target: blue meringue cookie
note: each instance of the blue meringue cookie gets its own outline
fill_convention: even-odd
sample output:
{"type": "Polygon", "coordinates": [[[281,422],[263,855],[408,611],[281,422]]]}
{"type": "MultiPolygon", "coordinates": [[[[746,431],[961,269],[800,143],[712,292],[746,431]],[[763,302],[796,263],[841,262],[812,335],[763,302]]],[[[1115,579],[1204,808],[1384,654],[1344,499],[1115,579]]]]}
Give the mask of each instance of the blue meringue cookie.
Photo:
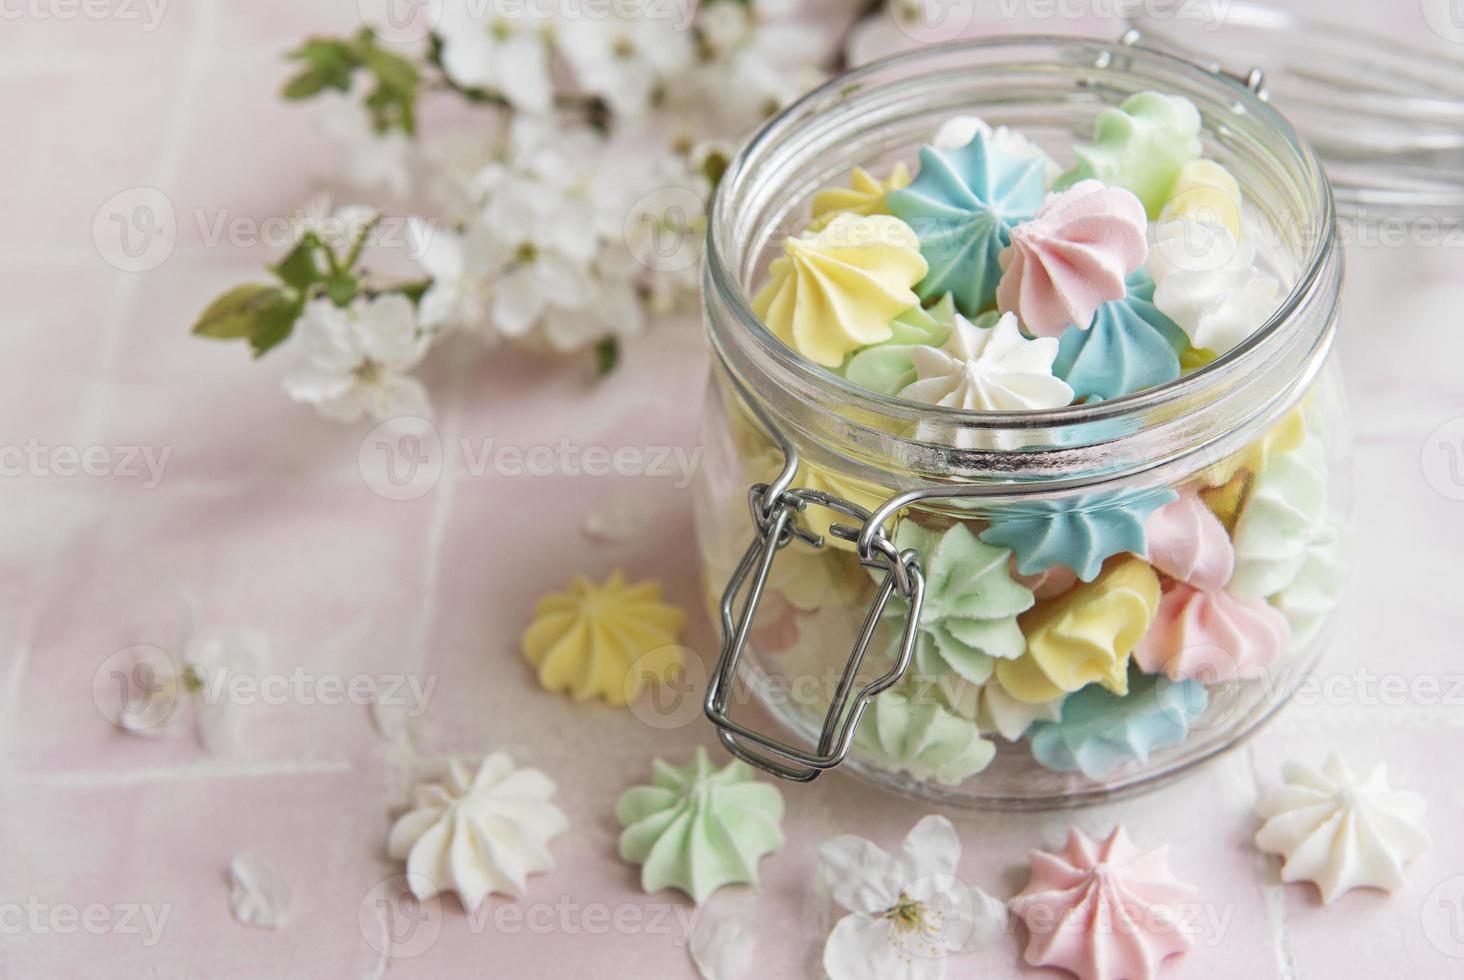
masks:
{"type": "Polygon", "coordinates": [[[1058,354],[1052,372],[1071,386],[1077,399],[1106,400],[1174,380],[1180,376],[1179,355],[1189,348],[1188,336],[1152,303],[1156,283],[1147,271],[1140,269],[1126,278],[1127,296],[1101,305],[1086,330],[1071,324],[1060,337],[1058,354]]]}
{"type": "Polygon", "coordinates": [[[1036,721],[1028,733],[1032,755],[1044,767],[1059,772],[1080,772],[1092,779],[1103,779],[1127,762],[1146,762],[1153,751],[1180,744],[1188,735],[1192,722],[1208,707],[1208,695],[1203,685],[1191,679],[1176,683],[1161,675],[1148,675],[1132,669],[1127,696],[1116,695],[1097,684],[1090,684],[1064,701],[1060,721],[1036,721]]]}
{"type": "Polygon", "coordinates": [[[1024,575],[1036,575],[1055,565],[1066,565],[1074,569],[1085,583],[1094,580],[1107,557],[1124,552],[1146,554],[1145,522],[1151,512],[1178,498],[1175,490],[1124,490],[1072,498],[1011,503],[993,508],[987,516],[989,526],[979,536],[983,542],[1012,549],[1017,559],[1017,570],[1024,575]]]}
{"type": "Polygon", "coordinates": [[[953,150],[921,147],[919,175],[909,186],[888,192],[885,205],[916,232],[929,272],[914,288],[923,301],[951,292],[961,313],[971,317],[993,304],[1002,271],[998,256],[1010,243],[1010,231],[1017,224],[1031,219],[1045,199],[1045,164],[1041,156],[1021,157],[1008,154],[979,131],[966,146],[953,150]]]}

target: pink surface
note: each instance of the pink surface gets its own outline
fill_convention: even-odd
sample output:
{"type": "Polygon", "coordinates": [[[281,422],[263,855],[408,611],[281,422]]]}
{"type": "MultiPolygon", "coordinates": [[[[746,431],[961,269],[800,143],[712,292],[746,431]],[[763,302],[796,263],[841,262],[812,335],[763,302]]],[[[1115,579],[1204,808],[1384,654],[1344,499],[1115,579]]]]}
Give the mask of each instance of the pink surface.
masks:
{"type": "MultiPolygon", "coordinates": [[[[659,575],[694,618],[685,643],[705,659],[714,649],[691,547],[690,497],[671,476],[537,477],[472,473],[458,444],[693,447],[706,355],[694,323],[666,323],[630,347],[612,379],[591,384],[581,369],[465,342],[438,352],[427,367],[448,462],[432,492],[410,502],[383,499],[361,478],[357,456],[369,427],[340,428],[287,401],[277,387],[287,356],[250,365],[242,350],[188,339],[190,318],[224,286],[256,276],[261,252],[206,242],[194,217],[289,215],[339,159],[300,110],[278,105],[279,53],[308,32],[354,30],[353,4],[200,1],[167,5],[155,31],[125,19],[7,18],[2,32],[5,117],[0,355],[0,444],[148,449],[172,454],[156,487],[139,476],[6,476],[0,486],[0,758],[5,788],[0,797],[0,977],[687,977],[690,903],[672,892],[646,896],[615,852],[614,798],[663,754],[680,761],[715,739],[701,719],[666,730],[604,705],[578,706],[536,688],[516,649],[533,599],[578,572],[659,575]],[[449,754],[479,755],[499,748],[555,777],[574,831],[554,844],[557,870],[534,880],[519,914],[499,899],[476,919],[452,901],[429,907],[418,931],[384,955],[378,904],[397,868],[385,856],[386,833],[417,773],[449,754]],[[423,717],[388,739],[363,705],[292,702],[244,707],[241,746],[228,758],[206,753],[191,736],[148,740],[119,733],[93,703],[92,678],[116,650],[174,639],[185,589],[197,598],[201,626],[267,631],[279,670],[378,679],[403,672],[436,685],[423,717]],[[177,248],[157,269],[133,275],[110,267],[91,244],[92,217],[112,195],[138,186],[161,190],[178,214],[177,248]],[[248,929],[229,917],[226,867],[242,850],[263,855],[289,878],[296,911],[279,931],[248,929]],[[624,544],[594,544],[580,529],[590,509],[628,502],[646,516],[646,533],[624,544]],[[64,922],[96,906],[108,924],[93,934],[64,922]],[[150,944],[142,910],[167,918],[150,944]],[[28,906],[46,921],[13,928],[28,906]]],[[[1196,949],[1171,966],[1173,976],[1456,976],[1464,971],[1464,937],[1439,903],[1464,899],[1464,777],[1457,760],[1464,694],[1456,644],[1464,622],[1455,587],[1464,540],[1464,478],[1439,467],[1440,440],[1464,438],[1458,366],[1464,358],[1464,251],[1356,246],[1341,342],[1358,427],[1356,572],[1336,643],[1315,684],[1251,745],[1148,797],[1082,811],[1028,816],[952,814],[965,844],[962,877],[1003,898],[1022,888],[1028,849],[1060,847],[1070,822],[1102,837],[1120,820],[1140,845],[1171,844],[1174,871],[1200,888],[1203,915],[1196,949]],[[1364,767],[1387,760],[1394,784],[1426,794],[1435,842],[1397,896],[1354,892],[1324,910],[1309,887],[1279,885],[1276,864],[1252,848],[1254,800],[1288,756],[1319,763],[1334,748],[1364,767]]],[[[764,864],[761,885],[719,893],[706,914],[746,916],[756,937],[759,978],[816,976],[820,943],[838,915],[812,874],[817,844],[847,831],[892,848],[927,809],[834,774],[811,787],[786,786],[788,847],[764,864]]],[[[951,967],[949,976],[1058,976],[1020,965],[1021,930],[951,967]]],[[[1354,1],[1344,7],[1370,26],[1422,25],[1421,14],[1354,1]]]]}

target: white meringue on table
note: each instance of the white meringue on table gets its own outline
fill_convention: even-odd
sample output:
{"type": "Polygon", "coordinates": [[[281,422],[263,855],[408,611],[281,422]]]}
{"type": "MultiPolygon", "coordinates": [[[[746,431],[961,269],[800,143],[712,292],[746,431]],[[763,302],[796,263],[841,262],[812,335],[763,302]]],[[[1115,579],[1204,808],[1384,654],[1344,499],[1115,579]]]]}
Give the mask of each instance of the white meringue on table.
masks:
{"type": "Polygon", "coordinates": [[[1423,825],[1427,804],[1420,794],[1390,789],[1383,765],[1377,766],[1366,780],[1359,780],[1335,753],[1319,771],[1293,760],[1283,767],[1283,785],[1264,795],[1257,810],[1266,821],[1254,839],[1261,850],[1283,856],[1282,881],[1311,881],[1319,887],[1323,904],[1354,888],[1371,887],[1392,891],[1403,885],[1403,866],[1433,843],[1423,825]]]}
{"type": "Polygon", "coordinates": [[[1183,217],[1152,226],[1152,242],[1146,266],[1157,285],[1152,303],[1186,333],[1194,347],[1222,354],[1241,343],[1270,317],[1280,303],[1280,286],[1276,279],[1264,276],[1256,269],[1256,249],[1249,241],[1240,241],[1226,228],[1218,224],[1183,217]]]}
{"type": "MultiPolygon", "coordinates": [[[[951,337],[943,347],[915,346],[909,351],[918,379],[900,391],[900,397],[929,404],[972,411],[1014,411],[1048,409],[1069,405],[1073,396],[1072,388],[1051,373],[1058,350],[1057,338],[1025,339],[1014,314],[1005,313],[992,328],[980,328],[958,314],[955,318],[951,337]]],[[[922,422],[917,429],[917,439],[947,443],[962,449],[1005,448],[1002,437],[1012,433],[957,430],[922,422]]]]}
{"type": "Polygon", "coordinates": [[[567,818],[550,800],[556,786],[546,775],[534,769],[516,768],[507,753],[489,754],[474,775],[461,761],[450,762],[445,782],[417,787],[412,810],[397,820],[390,833],[388,847],[391,858],[406,861],[409,884],[415,897],[423,901],[444,891],[456,891],[467,909],[475,909],[494,892],[517,898],[525,890],[527,876],[553,868],[547,842],[569,828],[567,818]]]}

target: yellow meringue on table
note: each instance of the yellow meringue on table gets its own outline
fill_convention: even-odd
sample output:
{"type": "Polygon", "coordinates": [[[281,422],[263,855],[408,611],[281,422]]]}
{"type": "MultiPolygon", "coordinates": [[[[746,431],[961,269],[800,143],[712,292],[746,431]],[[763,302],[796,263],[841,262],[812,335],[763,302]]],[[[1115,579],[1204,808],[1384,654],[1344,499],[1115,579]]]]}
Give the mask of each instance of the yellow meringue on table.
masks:
{"type": "Polygon", "coordinates": [[[753,299],[754,311],[780,339],[813,362],[836,369],[854,349],[888,340],[893,334],[892,319],[920,304],[913,288],[928,272],[915,231],[895,216],[840,213],[822,229],[783,241],[783,256],[770,263],[769,280],[753,299]]]}
{"type": "Polygon", "coordinates": [[[601,586],[578,574],[573,578],[569,592],[547,595],[538,602],[534,619],[522,638],[523,654],[536,669],[539,681],[546,689],[567,692],[576,702],[598,697],[619,706],[637,697],[648,679],[662,678],[682,661],[682,649],[676,644],[687,619],[684,611],[661,600],[662,585],[654,579],[631,585],[618,570],[601,586]]]}

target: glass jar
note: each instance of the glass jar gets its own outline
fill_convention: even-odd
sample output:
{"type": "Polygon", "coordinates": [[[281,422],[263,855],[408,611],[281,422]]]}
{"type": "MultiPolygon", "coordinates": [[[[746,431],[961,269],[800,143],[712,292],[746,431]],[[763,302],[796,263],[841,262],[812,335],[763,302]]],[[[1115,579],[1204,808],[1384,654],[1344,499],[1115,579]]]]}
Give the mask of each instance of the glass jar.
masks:
{"type": "Polygon", "coordinates": [[[1151,785],[1241,742],[1285,702],[1322,652],[1342,582],[1348,507],[1348,424],[1332,344],[1343,275],[1330,191],[1317,159],[1286,122],[1244,82],[1155,51],[1084,39],[1018,38],[933,47],[873,64],[833,80],[769,122],[726,171],[713,204],[703,288],[713,367],[703,419],[705,454],[695,491],[697,528],[709,605],[724,634],[706,705],[729,750],[787,778],[807,780],[836,764],[901,793],[950,805],[1021,808],[1080,803],[1151,785]],[[978,413],[921,405],[856,386],[788,349],[752,313],[750,298],[784,237],[806,227],[811,196],[861,166],[876,172],[907,159],[952,115],[969,114],[1019,130],[1066,164],[1064,149],[1089,137],[1097,112],[1145,89],[1186,96],[1202,113],[1204,153],[1237,176],[1246,198],[1245,234],[1286,295],[1273,316],[1238,347],[1172,383],[1107,401],[1039,412],[978,413]],[[1148,551],[1156,520],[1169,520],[1165,548],[1184,550],[1200,510],[1213,514],[1235,549],[1235,573],[1225,588],[1189,596],[1148,551]],[[1255,655],[1246,631],[1280,630],[1274,659],[1255,655]],[[1162,620],[1179,642],[1143,646],[1162,620]]]}

